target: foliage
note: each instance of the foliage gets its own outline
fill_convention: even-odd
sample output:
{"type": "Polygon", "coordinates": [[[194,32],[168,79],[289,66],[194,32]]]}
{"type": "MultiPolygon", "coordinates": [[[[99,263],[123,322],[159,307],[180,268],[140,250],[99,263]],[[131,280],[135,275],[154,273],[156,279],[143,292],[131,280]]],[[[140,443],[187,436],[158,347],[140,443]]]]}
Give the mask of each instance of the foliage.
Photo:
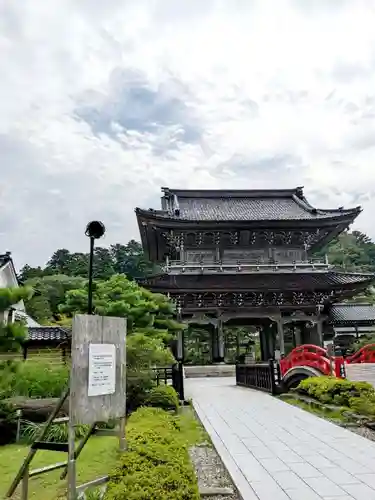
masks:
{"type": "Polygon", "coordinates": [[[179,404],[179,399],[177,394],[175,390],[172,386],[164,385],[160,385],[155,387],[150,391],[146,400],[146,405],[148,406],[161,408],[165,410],[173,410],[177,411],[179,404]]]}
{"type": "MultiPolygon", "coordinates": [[[[107,316],[127,317],[128,331],[138,330],[147,333],[150,328],[153,328],[165,331],[164,337],[168,339],[168,332],[173,332],[178,330],[182,327],[172,319],[175,309],[172,303],[164,295],[153,293],[141,287],[134,282],[128,279],[123,275],[115,275],[105,281],[97,282],[93,294],[93,303],[96,314],[107,316]]],[[[72,315],[75,313],[84,313],[87,309],[87,304],[86,300],[87,292],[83,289],[67,291],[65,303],[60,306],[60,311],[67,314],[72,315]]]]}
{"type": "MultiPolygon", "coordinates": [[[[256,357],[260,359],[260,351],[259,338],[256,334],[257,328],[253,326],[243,327],[237,327],[224,327],[225,345],[226,347],[225,358],[228,363],[235,363],[237,356],[237,348],[240,353],[248,352],[250,347],[255,351],[256,357]]],[[[185,333],[185,363],[195,365],[205,365],[211,363],[211,352],[212,348],[211,341],[211,334],[209,328],[190,326],[185,333]]]]}
{"type": "Polygon", "coordinates": [[[17,423],[17,415],[15,410],[12,405],[0,400],[0,445],[2,446],[14,441],[16,437],[17,423]]]}
{"type": "MultiPolygon", "coordinates": [[[[64,443],[68,442],[68,424],[64,423],[62,424],[53,424],[51,425],[45,438],[45,441],[60,443],[64,443]]],[[[30,444],[36,440],[45,424],[43,423],[36,423],[27,421],[23,421],[21,428],[21,434],[22,440],[30,444]]],[[[83,438],[87,433],[89,426],[85,425],[76,425],[75,428],[75,435],[77,439],[83,438]]]]}
{"type": "Polygon", "coordinates": [[[126,384],[126,410],[128,414],[131,413],[141,406],[145,405],[146,400],[150,391],[155,387],[155,382],[152,371],[147,370],[127,369],[126,384]]]}
{"type": "Polygon", "coordinates": [[[349,408],[356,412],[366,415],[375,416],[375,389],[371,384],[364,382],[349,381],[349,380],[323,376],[321,377],[312,377],[301,381],[295,391],[303,395],[307,395],[325,404],[332,404],[349,408]]]}
{"type": "MultiPolygon", "coordinates": [[[[79,277],[74,277],[58,274],[34,278],[27,280],[26,284],[34,290],[33,296],[25,302],[27,313],[37,321],[43,324],[47,324],[53,322],[57,322],[61,320],[61,314],[59,310],[60,304],[64,302],[66,293],[71,290],[84,288],[86,281],[79,277]]],[[[85,301],[87,304],[87,289],[85,301]]]]}
{"type": "Polygon", "coordinates": [[[134,333],[128,336],[127,341],[127,376],[126,380],[127,396],[127,411],[130,412],[137,408],[145,403],[149,393],[155,386],[154,375],[151,369],[153,367],[171,365],[174,361],[171,351],[167,349],[160,338],[153,338],[141,333],[134,333]]]}
{"type": "Polygon", "coordinates": [[[200,500],[196,476],[189,458],[188,449],[189,442],[183,432],[181,418],[171,415],[159,409],[149,408],[141,408],[130,417],[127,429],[128,451],[121,456],[119,464],[110,476],[110,480],[105,497],[108,500],[118,500],[122,499],[133,500],[151,499],[156,500],[200,500]]]}
{"type": "MultiPolygon", "coordinates": [[[[154,266],[145,256],[141,244],[131,239],[127,245],[118,244],[112,245],[108,248],[96,247],[94,251],[94,258],[93,275],[95,279],[105,280],[116,274],[124,274],[130,279],[146,276],[154,271],[154,266]]],[[[71,253],[66,249],[59,249],[53,254],[44,268],[38,267],[34,268],[28,265],[24,266],[20,273],[20,279],[23,281],[36,278],[41,278],[51,275],[61,274],[73,277],[78,277],[87,278],[89,261],[89,254],[77,252],[71,253]]]]}
{"type": "Polygon", "coordinates": [[[5,353],[16,352],[20,352],[22,344],[25,339],[26,335],[26,329],[23,323],[19,322],[9,323],[8,324],[0,323],[0,351],[5,353]]]}
{"type": "MultiPolygon", "coordinates": [[[[0,352],[6,353],[9,352],[19,352],[26,335],[26,329],[22,322],[6,323],[0,320],[0,352]]],[[[8,310],[12,306],[23,300],[31,297],[32,291],[29,287],[16,287],[12,288],[0,288],[0,312],[2,313],[8,310]]],[[[3,368],[3,364],[0,368],[3,368]]]]}
{"type": "Polygon", "coordinates": [[[18,396],[22,396],[32,398],[51,398],[60,396],[68,381],[69,369],[63,365],[54,366],[41,360],[37,362],[31,362],[20,363],[6,367],[1,371],[0,386],[0,397],[4,399],[18,396]]]}
{"type": "Polygon", "coordinates": [[[166,349],[162,339],[150,337],[142,333],[129,335],[127,339],[127,365],[128,369],[147,370],[152,367],[163,366],[168,366],[174,363],[174,359],[170,350],[166,349]]]}
{"type": "Polygon", "coordinates": [[[360,231],[345,231],[330,243],[317,254],[321,256],[327,254],[330,263],[337,266],[344,267],[349,270],[375,271],[375,245],[369,237],[360,231]]]}
{"type": "Polygon", "coordinates": [[[14,421],[16,418],[16,411],[11,404],[4,401],[0,400],[0,419],[3,420],[14,421]]]}
{"type": "Polygon", "coordinates": [[[13,288],[0,288],[0,312],[3,312],[10,308],[12,305],[16,304],[22,300],[25,300],[29,298],[32,292],[32,290],[28,287],[15,287],[13,288]]]}

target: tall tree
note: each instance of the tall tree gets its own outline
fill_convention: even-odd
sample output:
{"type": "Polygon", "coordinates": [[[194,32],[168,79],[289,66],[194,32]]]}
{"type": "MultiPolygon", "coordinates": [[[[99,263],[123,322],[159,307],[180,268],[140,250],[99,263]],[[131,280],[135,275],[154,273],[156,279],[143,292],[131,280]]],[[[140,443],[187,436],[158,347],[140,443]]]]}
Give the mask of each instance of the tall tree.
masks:
{"type": "Polygon", "coordinates": [[[85,286],[86,280],[80,277],[75,277],[63,275],[51,275],[38,278],[34,278],[26,281],[26,285],[32,288],[34,292],[32,297],[25,301],[27,313],[37,321],[43,324],[49,324],[60,320],[60,314],[59,305],[64,302],[66,293],[70,290],[80,288],[85,286]]]}
{"type": "Polygon", "coordinates": [[[55,274],[65,274],[66,269],[69,264],[71,257],[69,250],[65,249],[59,249],[54,253],[48,262],[46,268],[50,271],[55,274]]]}
{"type": "Polygon", "coordinates": [[[123,274],[132,279],[146,276],[154,271],[154,266],[145,256],[141,244],[135,240],[131,240],[125,245],[119,244],[111,245],[110,249],[113,259],[115,272],[119,274],[123,274]]]}
{"type": "Polygon", "coordinates": [[[109,249],[101,247],[96,247],[94,253],[93,270],[93,274],[94,278],[102,280],[108,279],[115,274],[115,268],[111,252],[109,249]]]}
{"type": "Polygon", "coordinates": [[[18,277],[21,282],[24,282],[29,279],[41,277],[45,275],[46,274],[45,270],[40,267],[40,266],[36,267],[32,267],[27,264],[20,270],[19,276],[18,277]]]}
{"type": "MultiPolygon", "coordinates": [[[[141,287],[123,275],[114,275],[109,280],[97,282],[93,294],[93,303],[95,312],[101,315],[123,317],[127,318],[129,332],[141,332],[147,335],[162,337],[168,339],[178,330],[183,327],[174,320],[175,306],[165,295],[153,293],[141,287]]],[[[65,297],[65,301],[59,308],[62,313],[72,315],[76,313],[85,313],[87,309],[87,290],[82,286],[81,288],[67,291],[65,297]]]]}

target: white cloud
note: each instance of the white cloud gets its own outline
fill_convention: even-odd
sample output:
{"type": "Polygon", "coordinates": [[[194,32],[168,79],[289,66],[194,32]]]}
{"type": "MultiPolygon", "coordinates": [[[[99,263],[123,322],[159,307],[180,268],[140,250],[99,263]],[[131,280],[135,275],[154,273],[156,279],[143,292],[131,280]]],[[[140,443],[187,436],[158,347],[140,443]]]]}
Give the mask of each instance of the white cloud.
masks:
{"type": "Polygon", "coordinates": [[[236,1],[194,0],[179,2],[170,0],[101,2],[64,0],[3,1],[0,7],[0,162],[1,250],[13,250],[17,265],[43,263],[55,248],[85,249],[86,242],[83,233],[87,220],[98,216],[108,227],[106,243],[123,242],[138,235],[133,208],[158,203],[160,185],[200,187],[271,187],[304,185],[313,203],[328,206],[362,204],[365,210],[356,224],[375,238],[371,212],[375,211],[373,158],[375,151],[375,12],[372,1],[236,1]]]}

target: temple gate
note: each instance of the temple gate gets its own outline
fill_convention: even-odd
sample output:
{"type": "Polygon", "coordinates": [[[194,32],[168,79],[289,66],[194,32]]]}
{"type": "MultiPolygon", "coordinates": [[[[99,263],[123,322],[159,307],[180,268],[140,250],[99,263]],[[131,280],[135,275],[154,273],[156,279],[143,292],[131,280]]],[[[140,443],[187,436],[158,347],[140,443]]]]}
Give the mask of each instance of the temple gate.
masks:
{"type": "Polygon", "coordinates": [[[302,344],[312,344],[323,346],[325,336],[332,332],[331,310],[338,303],[349,298],[368,287],[374,279],[374,274],[352,273],[332,267],[326,259],[314,259],[314,254],[348,227],[360,213],[361,208],[323,210],[312,207],[305,197],[302,187],[292,189],[258,190],[187,190],[162,188],[161,209],[135,209],[144,250],[151,260],[162,267],[159,274],[140,280],[140,284],[153,291],[168,294],[176,303],[179,319],[189,324],[207,328],[210,333],[213,363],[223,363],[225,358],[224,326],[255,325],[259,332],[262,360],[284,356],[286,350],[302,344]]]}

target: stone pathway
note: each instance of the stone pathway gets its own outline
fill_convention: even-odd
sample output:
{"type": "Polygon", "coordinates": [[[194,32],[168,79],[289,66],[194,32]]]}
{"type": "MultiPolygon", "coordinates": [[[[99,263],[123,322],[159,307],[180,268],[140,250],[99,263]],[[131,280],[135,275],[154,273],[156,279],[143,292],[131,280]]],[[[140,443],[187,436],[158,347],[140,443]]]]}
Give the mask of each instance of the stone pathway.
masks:
{"type": "Polygon", "coordinates": [[[186,397],[191,397],[196,411],[204,425],[234,482],[244,500],[375,500],[375,443],[262,392],[235,386],[235,380],[224,378],[205,379],[185,379],[186,397]]]}

